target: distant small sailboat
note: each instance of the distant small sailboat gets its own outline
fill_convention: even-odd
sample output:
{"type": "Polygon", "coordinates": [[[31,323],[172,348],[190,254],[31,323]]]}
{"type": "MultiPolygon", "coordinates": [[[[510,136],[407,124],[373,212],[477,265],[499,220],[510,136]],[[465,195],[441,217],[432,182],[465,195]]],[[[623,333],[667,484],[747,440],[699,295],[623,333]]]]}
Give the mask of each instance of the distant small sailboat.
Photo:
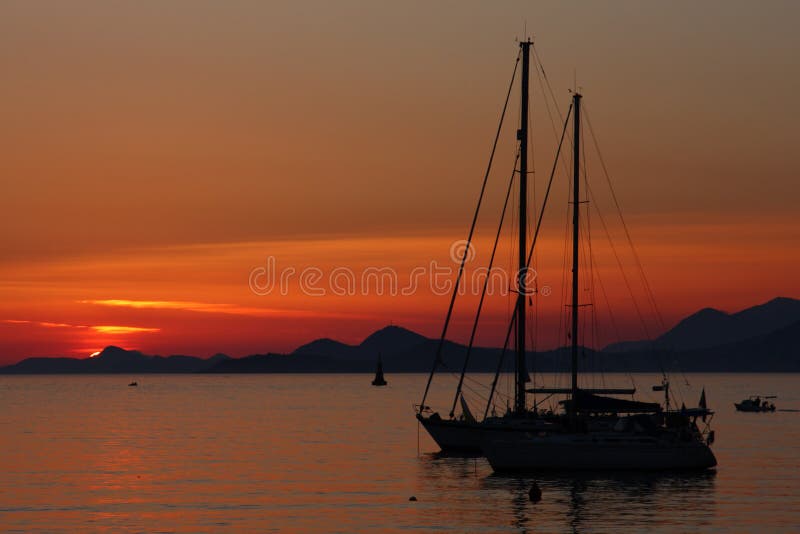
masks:
{"type": "Polygon", "coordinates": [[[382,363],[380,353],[378,356],[377,367],[375,377],[371,384],[374,386],[385,386],[389,383],[385,380],[382,367],[382,363]]]}
{"type": "MultiPolygon", "coordinates": [[[[751,396],[747,399],[743,399],[740,403],[734,403],[736,410],[743,412],[774,412],[776,409],[775,405],[766,400],[761,401],[762,396],[751,396]]],[[[773,399],[778,397],[774,395],[763,396],[764,399],[773,399]]]]}

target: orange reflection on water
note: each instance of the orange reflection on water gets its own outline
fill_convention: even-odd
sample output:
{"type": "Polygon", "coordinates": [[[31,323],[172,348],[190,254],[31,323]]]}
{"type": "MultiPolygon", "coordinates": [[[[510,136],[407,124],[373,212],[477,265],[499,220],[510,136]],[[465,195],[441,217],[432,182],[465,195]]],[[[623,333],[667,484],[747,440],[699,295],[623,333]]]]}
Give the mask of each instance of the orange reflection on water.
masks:
{"type": "MultiPolygon", "coordinates": [[[[791,393],[794,378],[778,375],[690,375],[689,399],[704,385],[714,408],[719,470],[703,474],[495,477],[483,459],[437,457],[432,441],[422,431],[417,457],[417,428],[410,404],[418,400],[425,376],[388,374],[389,388],[369,387],[370,375],[138,376],[136,388],[127,387],[128,376],[0,377],[3,426],[0,489],[5,511],[0,521],[6,529],[49,531],[213,531],[225,527],[239,531],[314,531],[409,530],[495,531],[504,529],[542,531],[588,530],[621,531],[633,526],[670,530],[787,528],[800,520],[796,506],[798,482],[795,466],[799,437],[794,412],[748,417],[735,413],[732,403],[754,388],[781,389],[784,404],[800,403],[800,397],[791,393]],[[533,506],[526,494],[533,480],[543,489],[543,501],[533,506]]],[[[452,392],[445,376],[438,378],[429,400],[433,406],[448,405],[452,392]]],[[[637,384],[657,381],[660,377],[636,375],[637,384]]],[[[613,383],[628,378],[621,375],[606,377],[613,383]]]]}

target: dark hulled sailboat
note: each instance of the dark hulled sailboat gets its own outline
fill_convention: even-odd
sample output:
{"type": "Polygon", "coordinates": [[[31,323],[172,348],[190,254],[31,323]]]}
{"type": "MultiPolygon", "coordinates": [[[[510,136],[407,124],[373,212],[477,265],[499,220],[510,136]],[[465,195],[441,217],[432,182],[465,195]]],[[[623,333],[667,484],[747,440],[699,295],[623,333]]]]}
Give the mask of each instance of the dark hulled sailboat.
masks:
{"type": "MultiPolygon", "coordinates": [[[[531,258],[528,252],[527,222],[528,214],[527,208],[529,113],[529,93],[530,55],[533,42],[529,39],[519,43],[521,61],[520,120],[517,132],[519,169],[516,173],[519,179],[518,234],[518,251],[517,294],[514,317],[506,336],[507,342],[515,328],[515,387],[513,408],[501,416],[488,416],[488,404],[482,421],[477,421],[470,413],[462,394],[462,386],[478,322],[476,317],[469,346],[449,417],[444,419],[438,412],[432,412],[426,402],[433,377],[442,360],[442,351],[453,306],[464,265],[463,260],[452,296],[436,356],[416,417],[439,446],[443,452],[456,452],[481,453],[481,438],[484,433],[517,430],[535,431],[548,426],[547,422],[528,409],[526,399],[526,384],[529,380],[526,361],[526,306],[530,296],[526,284],[531,258]],[[456,418],[454,412],[458,400],[462,406],[462,415],[456,418]]],[[[477,209],[467,242],[471,242],[477,216],[477,209]]],[[[506,109],[511,90],[510,86],[506,99],[506,109]]],[[[491,389],[493,394],[497,381],[496,377],[491,389]]],[[[482,196],[489,173],[487,169],[482,196]]],[[[482,295],[478,315],[483,301],[482,295]]]]}

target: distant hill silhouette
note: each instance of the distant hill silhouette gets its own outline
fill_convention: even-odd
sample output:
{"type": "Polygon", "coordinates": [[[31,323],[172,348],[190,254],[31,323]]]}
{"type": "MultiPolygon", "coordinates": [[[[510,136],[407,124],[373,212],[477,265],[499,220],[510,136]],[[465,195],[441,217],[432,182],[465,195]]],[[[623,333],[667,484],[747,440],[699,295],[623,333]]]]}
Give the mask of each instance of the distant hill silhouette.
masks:
{"type": "Polygon", "coordinates": [[[358,346],[349,345],[344,343],[327,338],[321,338],[299,347],[292,353],[296,355],[311,354],[323,356],[333,356],[347,359],[351,359],[349,356],[358,352],[358,346]]]}
{"type": "Polygon", "coordinates": [[[387,326],[366,337],[359,347],[370,354],[372,360],[377,352],[383,352],[389,354],[395,352],[406,351],[414,348],[430,340],[424,336],[407,329],[397,326],[387,326]]]}
{"type": "Polygon", "coordinates": [[[669,350],[683,351],[717,346],[745,340],[773,332],[800,320],[800,300],[784,297],[780,297],[763,304],[730,314],[711,308],[705,308],[679,321],[677,325],[659,337],[654,342],[642,341],[616,343],[602,349],[607,352],[637,351],[653,346],[669,350]]]}
{"type": "MultiPolygon", "coordinates": [[[[662,369],[690,371],[747,371],[800,372],[800,301],[788,298],[778,298],[766,303],[731,314],[707,308],[685,318],[654,342],[626,342],[608,346],[601,351],[582,348],[579,364],[584,371],[658,371],[662,369]]],[[[140,352],[109,346],[94,358],[30,358],[0,369],[1,374],[43,373],[286,373],[309,372],[374,372],[378,353],[382,355],[384,372],[426,372],[430,370],[439,342],[399,326],[387,326],[368,336],[359,345],[351,345],[328,339],[318,339],[302,346],[289,354],[259,354],[236,359],[220,354],[207,359],[178,355],[166,357],[145,355],[140,352]]],[[[569,349],[562,348],[530,355],[529,364],[539,372],[566,371],[569,367],[569,349]]],[[[493,372],[503,351],[496,348],[473,347],[468,372],[493,372]]],[[[445,369],[459,373],[463,364],[466,346],[446,340],[441,353],[445,369]]],[[[503,369],[510,370],[514,362],[511,351],[505,355],[503,369]]]]}
{"type": "Polygon", "coordinates": [[[428,338],[402,327],[391,325],[383,328],[368,336],[358,345],[350,345],[326,338],[319,339],[303,345],[291,353],[295,355],[310,355],[335,357],[344,360],[362,361],[366,360],[374,364],[378,353],[387,356],[414,349],[430,341],[428,338]]]}
{"type": "Polygon", "coordinates": [[[683,369],[695,371],[715,371],[722,370],[742,372],[779,371],[800,372],[800,320],[770,333],[756,336],[743,340],[717,346],[674,353],[674,362],[683,369]]]}
{"type": "MultiPolygon", "coordinates": [[[[288,355],[271,354],[250,356],[225,362],[208,370],[207,372],[301,372],[305,371],[320,372],[336,371],[345,372],[374,372],[378,354],[382,356],[384,367],[396,372],[415,372],[429,369],[439,342],[402,327],[392,325],[383,328],[370,335],[357,345],[350,345],[326,338],[319,339],[303,345],[288,355]]],[[[474,349],[474,361],[479,363],[477,369],[484,370],[494,369],[499,349],[474,349]]],[[[467,347],[448,341],[444,345],[443,358],[460,367],[467,347]]]]}
{"type": "Polygon", "coordinates": [[[127,350],[114,346],[108,346],[96,357],[83,359],[71,358],[28,358],[16,364],[0,368],[0,373],[11,374],[35,374],[102,373],[191,373],[203,371],[228,359],[226,355],[218,354],[208,359],[203,359],[191,356],[175,355],[166,357],[158,356],[149,356],[134,350],[127,350]]]}

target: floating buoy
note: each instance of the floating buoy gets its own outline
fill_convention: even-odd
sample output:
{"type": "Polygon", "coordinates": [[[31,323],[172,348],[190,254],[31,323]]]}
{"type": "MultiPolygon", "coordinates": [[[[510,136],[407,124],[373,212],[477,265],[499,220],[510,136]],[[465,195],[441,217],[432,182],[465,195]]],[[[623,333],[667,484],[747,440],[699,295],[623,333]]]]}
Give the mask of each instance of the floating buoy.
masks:
{"type": "Polygon", "coordinates": [[[416,502],[417,500],[418,499],[414,496],[411,496],[409,499],[409,501],[416,502]]]}
{"type": "Polygon", "coordinates": [[[535,482],[534,482],[532,486],[529,491],[529,499],[533,502],[538,502],[541,500],[542,494],[541,490],[535,482]]]}

